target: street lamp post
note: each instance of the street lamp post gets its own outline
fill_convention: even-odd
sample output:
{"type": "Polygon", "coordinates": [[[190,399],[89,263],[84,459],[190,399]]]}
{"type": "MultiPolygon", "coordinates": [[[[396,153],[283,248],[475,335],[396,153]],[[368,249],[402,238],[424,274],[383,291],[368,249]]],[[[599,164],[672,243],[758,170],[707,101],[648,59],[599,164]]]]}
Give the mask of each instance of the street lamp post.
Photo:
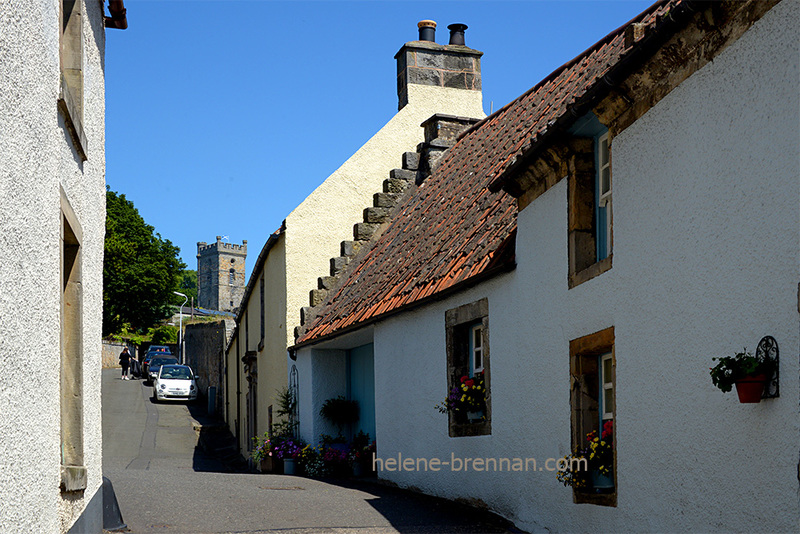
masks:
{"type": "Polygon", "coordinates": [[[180,310],[179,321],[179,346],[180,358],[181,364],[185,365],[185,358],[183,346],[182,331],[182,313],[183,307],[189,299],[185,294],[175,291],[173,293],[184,298],[185,299],[181,306],[180,310]]]}

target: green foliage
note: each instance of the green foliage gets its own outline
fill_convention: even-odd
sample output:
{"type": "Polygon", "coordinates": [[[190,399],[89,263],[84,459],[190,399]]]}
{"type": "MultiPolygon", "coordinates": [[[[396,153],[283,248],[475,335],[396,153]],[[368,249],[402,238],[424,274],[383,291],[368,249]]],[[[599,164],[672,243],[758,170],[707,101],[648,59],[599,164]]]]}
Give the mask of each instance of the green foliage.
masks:
{"type": "MultiPolygon", "coordinates": [[[[197,306],[198,297],[197,288],[197,270],[184,270],[183,272],[178,291],[184,294],[189,298],[188,305],[191,305],[193,300],[195,306],[197,306]]],[[[174,296],[177,300],[175,303],[180,306],[183,301],[182,297],[174,296]]]]}
{"type": "Polygon", "coordinates": [[[144,335],[130,331],[130,325],[126,324],[123,324],[119,331],[109,336],[112,341],[121,342],[129,342],[138,347],[145,341],[149,340],[149,335],[144,335]]]}
{"type": "Polygon", "coordinates": [[[278,391],[277,404],[277,409],[275,413],[279,421],[273,424],[273,433],[275,437],[280,437],[289,438],[295,435],[299,423],[294,417],[296,405],[296,399],[287,386],[278,391]]]}
{"type": "Polygon", "coordinates": [[[340,435],[341,435],[344,426],[358,421],[359,417],[359,405],[357,401],[353,400],[349,400],[340,395],[338,397],[327,399],[323,404],[320,410],[320,415],[336,425],[340,435]]]}
{"type": "Polygon", "coordinates": [[[172,292],[178,289],[184,265],[178,256],[180,250],[168,240],[164,240],[141,216],[131,201],[127,200],[124,194],[119,194],[107,189],[106,207],[107,211],[106,226],[103,291],[103,331],[105,335],[120,332],[126,328],[134,332],[145,332],[147,328],[169,316],[171,312],[170,306],[175,298],[172,292]]]}
{"type": "Polygon", "coordinates": [[[178,329],[171,325],[163,325],[153,329],[152,340],[152,345],[163,345],[177,343],[178,339],[178,329]]]}
{"type": "Polygon", "coordinates": [[[730,392],[734,384],[745,377],[765,374],[768,380],[774,373],[775,368],[773,359],[766,359],[754,356],[744,348],[743,352],[737,353],[733,356],[729,356],[711,359],[718,362],[715,367],[710,369],[710,374],[714,385],[724,392],[730,392]]]}

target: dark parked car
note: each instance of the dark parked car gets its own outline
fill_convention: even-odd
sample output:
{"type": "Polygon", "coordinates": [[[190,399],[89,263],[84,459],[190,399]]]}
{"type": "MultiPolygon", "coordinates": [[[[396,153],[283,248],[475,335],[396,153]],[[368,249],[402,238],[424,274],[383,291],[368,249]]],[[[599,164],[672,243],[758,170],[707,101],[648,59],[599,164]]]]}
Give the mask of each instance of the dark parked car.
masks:
{"type": "Polygon", "coordinates": [[[149,378],[151,384],[158,374],[161,366],[166,365],[178,364],[177,358],[170,356],[153,356],[149,363],[147,367],[147,375],[149,378]]]}
{"type": "Polygon", "coordinates": [[[151,359],[156,356],[172,356],[170,348],[166,346],[151,345],[148,349],[141,363],[141,376],[147,381],[149,374],[149,364],[151,359]]]}

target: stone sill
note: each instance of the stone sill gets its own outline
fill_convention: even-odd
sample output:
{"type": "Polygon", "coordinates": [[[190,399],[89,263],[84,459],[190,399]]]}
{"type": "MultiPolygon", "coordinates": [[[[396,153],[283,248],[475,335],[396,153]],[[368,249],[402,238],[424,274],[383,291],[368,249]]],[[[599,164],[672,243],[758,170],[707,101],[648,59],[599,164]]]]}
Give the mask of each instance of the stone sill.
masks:
{"type": "Polygon", "coordinates": [[[576,273],[570,273],[569,280],[569,290],[585,282],[594,278],[611,269],[613,255],[609,255],[609,256],[576,273]]]}

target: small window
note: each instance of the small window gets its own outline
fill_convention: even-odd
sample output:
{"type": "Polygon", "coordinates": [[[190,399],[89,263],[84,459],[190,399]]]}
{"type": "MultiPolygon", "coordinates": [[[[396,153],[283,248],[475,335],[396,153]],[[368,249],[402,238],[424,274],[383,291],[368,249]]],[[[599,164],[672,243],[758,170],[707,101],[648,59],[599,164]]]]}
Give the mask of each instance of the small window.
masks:
{"type": "Polygon", "coordinates": [[[572,378],[572,384],[570,401],[571,423],[571,449],[574,454],[587,448],[587,439],[598,436],[610,441],[611,466],[603,477],[590,463],[585,486],[579,487],[573,486],[573,500],[577,503],[588,503],[605,506],[617,506],[616,449],[614,434],[615,389],[614,329],[612,327],[601,331],[570,341],[570,371],[572,378]]]}
{"type": "MultiPolygon", "coordinates": [[[[453,437],[487,435],[491,434],[491,398],[489,352],[488,299],[481,300],[449,310],[445,314],[447,366],[447,396],[454,395],[464,387],[468,387],[473,395],[471,400],[454,409],[448,411],[449,436],[453,437]]],[[[460,401],[452,400],[457,406],[460,401]]]]}
{"type": "Polygon", "coordinates": [[[234,286],[236,278],[235,271],[232,267],[229,272],[229,284],[234,286]]]}
{"type": "Polygon", "coordinates": [[[612,211],[611,138],[606,128],[598,122],[591,128],[591,132],[585,131],[586,137],[574,137],[571,143],[573,165],[568,177],[568,287],[572,288],[597,276],[610,269],[612,260],[612,211]]]}
{"type": "Polygon", "coordinates": [[[59,109],[64,117],[66,126],[79,157],[85,162],[88,145],[83,126],[84,103],[83,64],[84,57],[83,47],[82,2],[75,0],[61,0],[60,52],[60,70],[61,78],[59,95],[57,104],[59,109]]]}

